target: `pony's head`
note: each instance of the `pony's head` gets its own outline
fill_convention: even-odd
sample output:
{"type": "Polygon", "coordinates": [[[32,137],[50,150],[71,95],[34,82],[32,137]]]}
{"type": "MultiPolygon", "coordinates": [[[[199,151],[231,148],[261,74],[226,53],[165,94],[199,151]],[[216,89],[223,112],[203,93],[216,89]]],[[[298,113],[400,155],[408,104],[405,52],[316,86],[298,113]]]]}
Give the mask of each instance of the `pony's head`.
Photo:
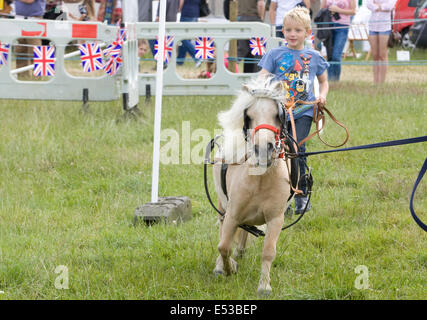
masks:
{"type": "Polygon", "coordinates": [[[231,109],[225,112],[219,113],[218,119],[224,130],[224,157],[226,161],[236,161],[249,153],[254,155],[255,159],[255,165],[267,168],[272,164],[274,158],[278,156],[278,145],[280,142],[280,134],[284,129],[286,122],[285,110],[282,107],[281,103],[284,99],[286,93],[281,82],[273,81],[271,77],[254,79],[250,82],[243,85],[241,91],[231,109]]]}

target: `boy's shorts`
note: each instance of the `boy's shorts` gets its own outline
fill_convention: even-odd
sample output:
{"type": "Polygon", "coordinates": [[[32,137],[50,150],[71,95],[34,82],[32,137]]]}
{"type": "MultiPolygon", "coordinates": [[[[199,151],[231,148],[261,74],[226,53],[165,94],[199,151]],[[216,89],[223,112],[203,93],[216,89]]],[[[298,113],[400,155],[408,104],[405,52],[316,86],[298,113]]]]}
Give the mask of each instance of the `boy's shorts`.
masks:
{"type": "Polygon", "coordinates": [[[369,35],[372,36],[385,35],[389,36],[391,34],[391,30],[387,30],[389,31],[383,31],[379,32],[375,31],[369,31],[369,35]]]}

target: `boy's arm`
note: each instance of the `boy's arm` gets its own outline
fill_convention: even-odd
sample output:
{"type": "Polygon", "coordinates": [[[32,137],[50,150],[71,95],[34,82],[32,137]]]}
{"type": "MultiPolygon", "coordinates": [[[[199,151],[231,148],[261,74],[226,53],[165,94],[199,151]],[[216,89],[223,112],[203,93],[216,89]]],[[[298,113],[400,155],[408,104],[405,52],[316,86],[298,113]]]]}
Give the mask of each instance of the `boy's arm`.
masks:
{"type": "Polygon", "coordinates": [[[319,82],[319,98],[318,96],[319,103],[321,106],[325,106],[326,104],[326,98],[328,93],[329,87],[328,81],[327,78],[327,72],[323,72],[321,75],[317,76],[317,78],[319,82]]]}

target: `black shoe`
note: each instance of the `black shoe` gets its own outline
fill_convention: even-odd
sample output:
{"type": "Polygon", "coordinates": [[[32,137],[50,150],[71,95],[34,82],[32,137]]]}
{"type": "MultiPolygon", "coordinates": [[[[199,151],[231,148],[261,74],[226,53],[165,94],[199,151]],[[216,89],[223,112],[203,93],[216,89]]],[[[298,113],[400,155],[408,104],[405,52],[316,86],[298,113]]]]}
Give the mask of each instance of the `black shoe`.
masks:
{"type": "Polygon", "coordinates": [[[303,213],[304,211],[307,212],[312,208],[312,206],[308,199],[308,197],[295,197],[295,214],[298,215],[303,213]]]}
{"type": "Polygon", "coordinates": [[[288,218],[292,217],[293,213],[293,210],[292,205],[289,205],[289,206],[286,210],[284,214],[285,216],[286,217],[290,217],[288,218]]]}

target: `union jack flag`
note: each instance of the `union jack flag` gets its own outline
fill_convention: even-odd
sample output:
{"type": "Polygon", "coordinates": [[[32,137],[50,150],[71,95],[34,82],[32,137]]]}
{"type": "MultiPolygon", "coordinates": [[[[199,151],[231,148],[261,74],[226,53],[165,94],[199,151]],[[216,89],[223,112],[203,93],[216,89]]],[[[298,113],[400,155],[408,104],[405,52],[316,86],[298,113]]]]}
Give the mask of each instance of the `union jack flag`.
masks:
{"type": "Polygon", "coordinates": [[[83,44],[79,45],[79,47],[81,55],[81,59],[84,72],[92,72],[98,70],[103,69],[102,54],[99,46],[96,42],[92,44],[83,44]]]}
{"type": "Polygon", "coordinates": [[[103,49],[103,54],[106,56],[112,56],[114,57],[121,56],[121,52],[122,46],[118,41],[114,41],[113,43],[108,46],[104,51],[103,49]]]}
{"type": "MultiPolygon", "coordinates": [[[[167,63],[168,63],[170,58],[172,54],[173,47],[174,41],[174,37],[172,36],[167,36],[165,37],[164,50],[164,62],[167,63]]],[[[155,46],[154,45],[155,55],[154,57],[157,61],[158,57],[158,39],[156,39],[155,46]]]]}
{"type": "Polygon", "coordinates": [[[104,70],[108,75],[113,76],[117,73],[122,64],[123,61],[120,55],[116,57],[112,57],[108,60],[104,66],[104,70]]]}
{"type": "Polygon", "coordinates": [[[315,47],[315,37],[313,31],[312,32],[310,38],[312,45],[313,50],[315,47]]]}
{"type": "Polygon", "coordinates": [[[55,47],[51,46],[33,46],[34,60],[34,67],[33,72],[34,76],[53,76],[55,73],[55,47]]]}
{"type": "Polygon", "coordinates": [[[9,52],[9,49],[10,45],[8,44],[2,44],[0,41],[0,65],[6,65],[7,60],[9,52]]]}
{"type": "Polygon", "coordinates": [[[122,28],[123,29],[120,29],[117,37],[117,41],[121,44],[123,44],[124,40],[125,42],[127,38],[126,29],[122,28]]]}
{"type": "Polygon", "coordinates": [[[258,38],[260,37],[252,37],[249,41],[249,45],[251,49],[251,54],[255,56],[260,55],[264,55],[266,51],[266,40],[264,37],[258,38]]]}
{"type": "Polygon", "coordinates": [[[126,41],[126,29],[119,29],[118,31],[116,40],[103,51],[103,53],[108,59],[104,66],[104,70],[108,75],[113,76],[117,73],[123,62],[122,57],[122,52],[121,52],[124,41],[126,41]]]}
{"type": "Polygon", "coordinates": [[[104,51],[103,49],[103,54],[106,56],[115,56],[113,57],[121,56],[121,51],[124,41],[126,41],[126,29],[119,29],[116,40],[111,43],[104,51]]]}
{"type": "Polygon", "coordinates": [[[213,39],[209,37],[197,37],[195,41],[195,51],[196,49],[195,56],[196,58],[205,60],[208,59],[214,59],[215,55],[215,49],[213,39]]]}

